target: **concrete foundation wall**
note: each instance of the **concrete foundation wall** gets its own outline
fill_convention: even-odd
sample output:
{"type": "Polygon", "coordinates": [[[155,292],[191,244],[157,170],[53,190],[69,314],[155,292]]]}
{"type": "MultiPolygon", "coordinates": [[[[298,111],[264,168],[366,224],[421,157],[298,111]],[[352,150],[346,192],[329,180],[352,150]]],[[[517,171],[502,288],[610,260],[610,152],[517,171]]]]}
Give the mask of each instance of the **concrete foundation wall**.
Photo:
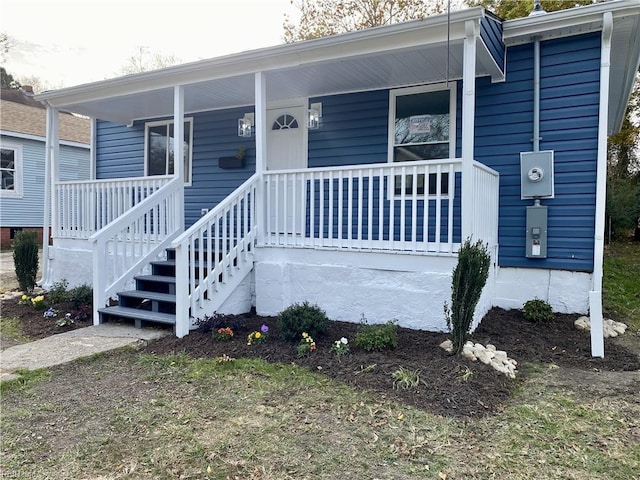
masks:
{"type": "Polygon", "coordinates": [[[443,331],[447,329],[443,311],[444,302],[450,300],[451,274],[457,259],[446,257],[413,257],[389,254],[371,254],[284,249],[260,249],[255,266],[255,302],[257,313],[263,315],[276,315],[292,304],[307,301],[322,308],[330,319],[344,321],[359,322],[363,314],[369,323],[382,323],[395,319],[400,326],[417,329],[443,331]]]}
{"type": "Polygon", "coordinates": [[[87,248],[91,245],[85,240],[74,240],[67,239],[63,240],[57,240],[55,246],[49,246],[49,272],[44,274],[46,282],[42,287],[46,289],[49,288],[55,283],[65,280],[68,282],[68,288],[72,288],[84,284],[92,285],[93,281],[92,264],[93,260],[92,255],[92,250],[87,248]]]}
{"type": "Polygon", "coordinates": [[[589,292],[591,288],[592,278],[591,273],[565,271],[561,270],[552,270],[517,268],[500,268],[497,273],[493,305],[507,309],[521,309],[525,302],[536,297],[549,303],[555,312],[562,313],[574,313],[587,314],[589,310],[589,292]]]}

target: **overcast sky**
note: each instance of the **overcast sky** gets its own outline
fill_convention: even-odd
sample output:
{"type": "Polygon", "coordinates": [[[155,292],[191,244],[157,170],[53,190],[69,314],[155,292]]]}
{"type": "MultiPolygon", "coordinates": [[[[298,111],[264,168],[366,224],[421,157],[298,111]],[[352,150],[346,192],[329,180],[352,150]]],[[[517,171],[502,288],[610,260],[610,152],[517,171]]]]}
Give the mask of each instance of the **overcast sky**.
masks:
{"type": "Polygon", "coordinates": [[[296,10],[288,0],[8,0],[0,0],[0,31],[12,37],[11,49],[2,57],[2,65],[14,76],[36,76],[51,87],[70,86],[116,76],[141,47],[148,47],[151,52],[172,55],[185,62],[274,45],[282,43],[284,14],[296,15],[296,10]]]}

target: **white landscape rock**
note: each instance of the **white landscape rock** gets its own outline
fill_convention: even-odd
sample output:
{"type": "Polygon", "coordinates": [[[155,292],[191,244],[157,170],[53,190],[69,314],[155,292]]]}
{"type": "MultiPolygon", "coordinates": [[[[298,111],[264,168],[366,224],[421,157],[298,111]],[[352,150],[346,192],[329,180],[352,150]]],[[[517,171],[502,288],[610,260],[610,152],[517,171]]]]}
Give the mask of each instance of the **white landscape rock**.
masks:
{"type": "MultiPolygon", "coordinates": [[[[625,333],[627,328],[627,325],[621,322],[617,322],[611,319],[603,319],[603,334],[604,338],[616,337],[625,333]]],[[[574,323],[575,327],[580,330],[586,331],[590,331],[590,318],[585,316],[580,316],[574,323]]]]}
{"type": "MultiPolygon", "coordinates": [[[[517,370],[517,363],[514,359],[510,359],[505,351],[499,350],[493,345],[489,344],[486,347],[479,343],[474,343],[468,340],[463,347],[462,354],[464,357],[472,361],[480,361],[485,364],[489,365],[497,371],[506,375],[511,378],[514,378],[517,370]]],[[[452,346],[451,341],[445,341],[439,346],[447,351],[451,352],[452,346]]]]}
{"type": "Polygon", "coordinates": [[[449,339],[450,340],[446,340],[440,344],[441,349],[442,348],[449,353],[451,353],[453,348],[453,344],[451,340],[449,339]]]}

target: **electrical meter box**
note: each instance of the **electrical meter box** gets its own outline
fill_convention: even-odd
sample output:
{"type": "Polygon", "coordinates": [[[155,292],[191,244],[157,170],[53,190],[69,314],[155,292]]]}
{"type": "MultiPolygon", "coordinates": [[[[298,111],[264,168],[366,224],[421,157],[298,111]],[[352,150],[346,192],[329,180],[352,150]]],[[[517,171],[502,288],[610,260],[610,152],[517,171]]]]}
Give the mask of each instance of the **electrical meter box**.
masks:
{"type": "Polygon", "coordinates": [[[547,206],[535,205],[526,207],[526,258],[547,258],[547,206]]]}
{"type": "Polygon", "coordinates": [[[554,151],[539,151],[537,152],[520,152],[521,176],[521,199],[534,198],[554,198],[554,151]]]}

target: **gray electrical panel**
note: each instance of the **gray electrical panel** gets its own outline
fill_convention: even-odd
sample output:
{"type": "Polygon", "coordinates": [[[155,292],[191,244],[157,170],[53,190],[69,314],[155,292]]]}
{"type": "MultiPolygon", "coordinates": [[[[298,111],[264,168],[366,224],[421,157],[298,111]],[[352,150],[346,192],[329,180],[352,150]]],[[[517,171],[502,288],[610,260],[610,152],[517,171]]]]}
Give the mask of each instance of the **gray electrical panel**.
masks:
{"type": "Polygon", "coordinates": [[[547,206],[535,205],[526,207],[526,258],[547,258],[547,206]]]}
{"type": "Polygon", "coordinates": [[[521,174],[521,198],[554,198],[554,151],[539,151],[537,152],[520,152],[521,174]]]}

